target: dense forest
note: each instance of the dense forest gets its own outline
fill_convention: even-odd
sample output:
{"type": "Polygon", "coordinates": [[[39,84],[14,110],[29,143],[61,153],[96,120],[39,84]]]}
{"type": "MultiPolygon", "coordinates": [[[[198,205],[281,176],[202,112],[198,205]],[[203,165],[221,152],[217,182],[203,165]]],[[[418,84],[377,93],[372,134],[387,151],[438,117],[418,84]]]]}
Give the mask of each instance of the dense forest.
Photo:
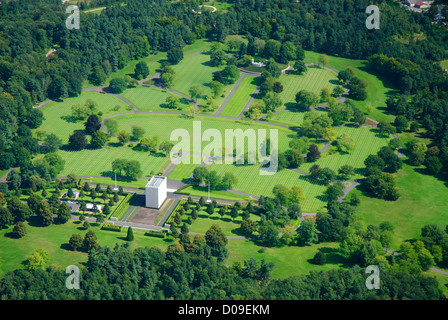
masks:
{"type": "Polygon", "coordinates": [[[117,246],[113,249],[100,247],[91,251],[86,267],[81,270],[80,290],[67,290],[65,283],[67,276],[63,270],[59,270],[51,266],[46,270],[37,270],[33,272],[25,270],[18,270],[8,273],[0,282],[0,295],[2,299],[25,300],[70,300],[77,299],[100,300],[145,300],[162,299],[239,300],[243,299],[296,300],[319,300],[350,299],[354,300],[375,299],[389,300],[394,299],[441,299],[441,294],[434,278],[427,278],[419,274],[408,274],[395,269],[386,269],[381,271],[381,290],[368,290],[365,285],[367,276],[362,268],[356,267],[346,270],[333,270],[326,272],[312,272],[308,275],[291,277],[281,280],[276,280],[271,277],[272,265],[264,262],[258,263],[253,258],[245,261],[243,265],[235,265],[229,268],[213,259],[210,248],[206,244],[197,247],[195,252],[187,253],[177,244],[170,246],[166,253],[157,248],[139,248],[133,251],[126,246],[117,246]]]}

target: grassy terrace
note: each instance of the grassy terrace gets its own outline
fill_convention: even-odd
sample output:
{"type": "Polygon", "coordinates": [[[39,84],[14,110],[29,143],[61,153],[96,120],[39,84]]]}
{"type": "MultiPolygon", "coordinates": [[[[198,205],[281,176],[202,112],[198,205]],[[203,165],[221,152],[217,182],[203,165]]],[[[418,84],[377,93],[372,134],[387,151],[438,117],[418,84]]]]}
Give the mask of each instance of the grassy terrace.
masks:
{"type": "MultiPolygon", "coordinates": [[[[160,64],[162,61],[167,59],[167,52],[154,52],[146,57],[139,60],[135,60],[129,61],[123,69],[111,73],[107,78],[104,85],[108,85],[111,79],[116,78],[124,78],[125,76],[129,76],[133,77],[136,64],[140,61],[143,61],[147,63],[150,71],[150,76],[155,74],[156,70],[160,68],[160,64]]],[[[83,88],[87,88],[96,86],[87,81],[83,82],[83,88]]]]}
{"type": "MultiPolygon", "coordinates": [[[[211,190],[210,193],[210,197],[225,200],[232,200],[236,201],[245,200],[250,200],[251,198],[249,197],[230,192],[221,190],[211,190]]],[[[206,187],[197,187],[191,186],[187,188],[182,190],[182,193],[189,194],[193,196],[197,196],[206,198],[207,200],[208,194],[208,188],[206,187]]]]}
{"type": "Polygon", "coordinates": [[[300,111],[287,111],[289,112],[284,112],[275,114],[273,115],[268,119],[266,121],[271,123],[290,126],[293,127],[300,127],[304,120],[304,116],[306,112],[300,111]]]}
{"type": "Polygon", "coordinates": [[[191,156],[190,159],[190,164],[180,163],[175,167],[168,177],[170,179],[182,181],[183,180],[187,180],[192,175],[195,168],[200,166],[201,165],[193,162],[202,162],[202,158],[198,156],[191,156]]]}
{"type": "MultiPolygon", "coordinates": [[[[374,75],[367,72],[366,67],[366,61],[362,60],[356,60],[330,56],[329,62],[329,66],[334,68],[340,71],[345,69],[348,67],[352,67],[355,71],[355,76],[356,76],[367,81],[368,85],[367,89],[368,97],[365,101],[353,101],[357,107],[370,117],[378,121],[385,120],[391,121],[394,116],[385,113],[385,103],[388,97],[388,96],[397,94],[397,91],[392,84],[374,75]],[[373,108],[372,113],[368,112],[369,105],[373,108]]],[[[318,63],[320,54],[315,52],[306,51],[305,63],[318,63]]]]}
{"type": "Polygon", "coordinates": [[[355,177],[351,178],[358,178],[363,176],[364,162],[367,157],[372,154],[376,154],[383,146],[387,146],[389,138],[380,137],[375,128],[365,127],[356,128],[352,127],[342,127],[335,129],[338,136],[345,133],[351,137],[356,142],[356,149],[351,153],[341,153],[333,146],[326,152],[322,154],[322,157],[314,163],[306,163],[301,166],[300,170],[307,172],[313,164],[317,164],[324,168],[328,167],[336,171],[343,165],[352,165],[355,169],[355,177]]]}
{"type": "Polygon", "coordinates": [[[171,93],[166,90],[161,89],[152,87],[137,87],[135,88],[130,88],[124,91],[121,95],[129,101],[136,106],[139,111],[151,111],[174,112],[185,112],[187,108],[190,104],[187,100],[171,93]],[[171,109],[166,106],[166,99],[172,95],[178,97],[180,101],[180,106],[182,110],[175,109],[171,109]]]}
{"type": "Polygon", "coordinates": [[[448,60],[443,60],[445,61],[441,61],[441,67],[444,69],[448,69],[448,60]]]}
{"type": "Polygon", "coordinates": [[[262,249],[249,240],[229,240],[227,246],[229,250],[229,258],[225,261],[229,266],[236,261],[243,261],[253,256],[258,262],[264,259],[269,262],[273,262],[275,266],[273,273],[273,278],[284,278],[295,275],[308,274],[311,270],[322,271],[345,267],[342,261],[335,252],[338,245],[337,243],[322,243],[303,247],[291,246],[287,246],[279,248],[266,248],[262,249]],[[328,254],[327,264],[321,266],[315,265],[310,262],[314,256],[320,250],[328,254]]]}
{"type": "Polygon", "coordinates": [[[70,135],[76,130],[84,131],[84,121],[75,120],[71,115],[71,106],[79,104],[84,105],[87,99],[91,99],[97,102],[98,104],[97,110],[103,112],[103,117],[119,113],[129,112],[125,103],[119,99],[111,95],[92,92],[86,92],[75,98],[69,98],[62,102],[52,102],[45,106],[42,110],[45,119],[39,129],[44,130],[47,134],[54,133],[66,144],[70,135]],[[119,110],[112,110],[116,106],[120,106],[119,110]]]}
{"type": "MultiPolygon", "coordinates": [[[[289,149],[289,141],[296,136],[296,132],[288,129],[276,127],[270,125],[259,123],[254,123],[250,124],[248,121],[224,119],[197,116],[193,119],[179,115],[147,114],[142,114],[138,115],[126,115],[114,118],[118,121],[119,130],[123,129],[130,132],[133,124],[138,124],[145,128],[146,136],[158,135],[162,141],[170,139],[171,132],[176,129],[181,128],[185,129],[190,132],[192,138],[193,121],[201,121],[202,132],[208,129],[216,129],[220,131],[224,140],[225,134],[225,129],[242,129],[243,131],[250,129],[278,129],[279,143],[279,150],[282,151],[289,149]]],[[[201,145],[205,146],[210,143],[205,142],[201,145]]],[[[267,130],[267,134],[269,137],[269,130],[267,130]]]]}
{"type": "Polygon", "coordinates": [[[64,169],[60,175],[66,175],[74,172],[78,176],[95,176],[97,175],[114,177],[114,173],[112,170],[112,162],[116,159],[121,159],[136,160],[140,162],[143,176],[149,176],[157,173],[168,163],[169,159],[163,155],[157,154],[149,154],[148,152],[134,151],[132,147],[121,147],[107,146],[100,149],[90,150],[86,149],[79,151],[65,151],[59,150],[58,153],[66,161],[64,169]]]}
{"type": "MultiPolygon", "coordinates": [[[[31,223],[27,223],[27,234],[21,239],[10,238],[11,228],[0,230],[0,237],[2,241],[0,248],[0,256],[3,260],[0,266],[0,279],[8,271],[24,267],[22,263],[32,252],[35,248],[43,248],[49,252],[50,258],[49,264],[55,264],[65,269],[68,265],[87,262],[87,253],[81,252],[75,252],[69,249],[68,242],[73,233],[77,233],[84,236],[87,231],[79,221],[70,221],[63,225],[59,225],[53,224],[44,228],[36,226],[32,218],[31,223]]],[[[134,229],[134,241],[130,243],[131,248],[158,246],[164,250],[171,243],[170,239],[165,241],[160,239],[144,236],[144,230],[134,229]]],[[[112,247],[117,243],[125,243],[126,229],[120,233],[102,230],[93,222],[93,229],[101,245],[112,247]]]]}
{"type": "Polygon", "coordinates": [[[216,170],[218,174],[223,175],[227,172],[231,172],[237,177],[238,181],[233,189],[257,196],[263,195],[266,196],[273,196],[272,190],[275,185],[280,184],[290,187],[295,184],[301,187],[307,199],[301,201],[302,212],[312,213],[326,205],[326,197],[324,193],[327,187],[320,182],[290,170],[283,170],[278,172],[273,175],[260,175],[260,165],[244,166],[240,166],[221,164],[213,164],[209,170],[216,170]]]}
{"type": "MultiPolygon", "coordinates": [[[[203,54],[197,54],[184,58],[181,62],[176,65],[172,66],[175,71],[177,76],[177,80],[172,88],[190,97],[189,90],[193,85],[199,85],[204,87],[205,95],[212,95],[212,91],[209,86],[209,85],[213,78],[213,72],[223,69],[211,65],[210,60],[210,54],[207,53],[203,54]]],[[[216,103],[220,105],[233,87],[233,85],[228,85],[223,87],[222,95],[216,99],[216,103]]],[[[198,103],[201,104],[205,104],[205,100],[199,98],[198,103]]]]}
{"type": "Polygon", "coordinates": [[[234,94],[220,114],[221,115],[225,116],[238,117],[256,89],[259,82],[259,78],[253,77],[245,77],[242,81],[236,92],[234,94]]]}
{"type": "Polygon", "coordinates": [[[298,75],[290,73],[284,74],[278,79],[284,87],[283,93],[280,93],[280,97],[284,105],[283,107],[277,110],[294,107],[296,94],[301,90],[305,90],[314,92],[319,95],[322,88],[327,88],[331,90],[338,84],[337,74],[333,71],[327,68],[313,67],[309,67],[307,73],[303,75],[298,75]]]}
{"type": "Polygon", "coordinates": [[[447,181],[441,180],[429,175],[422,174],[423,168],[416,168],[405,165],[396,175],[397,185],[400,190],[401,196],[396,202],[390,202],[365,196],[360,190],[353,190],[361,197],[361,203],[359,211],[363,221],[367,224],[373,224],[378,225],[382,222],[389,221],[395,226],[395,240],[393,244],[393,248],[398,249],[400,242],[415,238],[419,238],[421,229],[425,225],[433,223],[437,224],[444,229],[448,222],[448,206],[446,192],[446,185],[447,181]]]}
{"type": "MultiPolygon", "coordinates": [[[[198,217],[189,228],[190,232],[205,234],[210,227],[214,224],[219,225],[226,236],[243,236],[240,230],[241,220],[242,222],[241,214],[234,220],[227,214],[222,217],[218,214],[219,210],[215,208],[215,212],[211,215],[209,215],[204,211],[198,211],[198,217]]],[[[191,213],[191,210],[187,213],[182,216],[184,224],[191,213]]],[[[255,221],[259,221],[260,217],[256,215],[251,215],[250,219],[255,221]]]]}
{"type": "MultiPolygon", "coordinates": [[[[63,225],[52,225],[44,228],[35,226],[32,220],[31,225],[27,223],[27,234],[21,239],[10,238],[11,228],[0,230],[0,237],[2,241],[0,248],[0,255],[3,260],[0,266],[0,278],[4,276],[6,272],[19,268],[23,268],[23,262],[32,251],[37,248],[44,248],[49,252],[50,258],[48,265],[53,264],[65,269],[69,265],[87,262],[87,253],[70,251],[68,241],[72,234],[77,233],[84,237],[87,230],[83,228],[79,221],[70,221],[63,225]]],[[[309,261],[319,249],[329,251],[333,250],[338,244],[326,243],[303,247],[297,247],[267,248],[260,253],[261,247],[248,240],[229,240],[228,246],[229,252],[229,258],[227,264],[231,264],[237,260],[242,261],[252,256],[258,260],[264,259],[275,263],[274,276],[281,278],[308,273],[310,269],[325,270],[340,266],[338,259],[329,259],[329,264],[322,266],[312,265],[309,261]]],[[[163,239],[144,236],[145,230],[134,229],[134,241],[130,242],[125,241],[126,228],[121,233],[102,230],[94,223],[92,227],[101,245],[112,247],[116,244],[130,243],[132,248],[157,246],[163,250],[174,242],[172,238],[163,239]]],[[[202,221],[197,220],[191,227],[198,223],[197,228],[202,230],[205,225],[218,222],[222,226],[228,224],[225,228],[231,232],[233,223],[207,218],[202,221]]],[[[237,227],[236,223],[233,228],[237,227]]]]}

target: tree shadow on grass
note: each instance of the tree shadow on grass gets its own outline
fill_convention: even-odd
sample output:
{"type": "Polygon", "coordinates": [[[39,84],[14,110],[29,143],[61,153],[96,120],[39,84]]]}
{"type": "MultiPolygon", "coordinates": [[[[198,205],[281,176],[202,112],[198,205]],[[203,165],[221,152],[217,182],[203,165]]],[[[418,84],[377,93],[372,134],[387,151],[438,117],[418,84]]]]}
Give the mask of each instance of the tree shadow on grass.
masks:
{"type": "MultiPolygon", "coordinates": [[[[351,265],[346,259],[339,254],[339,249],[335,248],[325,247],[323,247],[318,249],[318,251],[324,253],[326,257],[326,263],[324,264],[329,264],[340,265],[344,267],[350,267],[351,265]]],[[[310,264],[314,264],[313,259],[309,259],[306,261],[310,263],[310,264]]]]}
{"type": "Polygon", "coordinates": [[[74,116],[70,115],[62,115],[64,116],[59,117],[63,120],[69,123],[78,123],[78,121],[74,116]]]}
{"type": "Polygon", "coordinates": [[[15,233],[11,232],[8,232],[4,234],[5,237],[13,239],[18,239],[18,238],[15,233]]]}
{"type": "Polygon", "coordinates": [[[364,168],[355,168],[354,171],[355,174],[360,175],[364,175],[366,173],[366,169],[364,168]]]}
{"type": "Polygon", "coordinates": [[[33,216],[28,219],[28,224],[33,227],[43,227],[37,216],[33,216]]]}
{"type": "Polygon", "coordinates": [[[340,81],[339,80],[335,80],[331,79],[333,80],[329,80],[329,83],[333,85],[342,85],[340,81]]]}
{"type": "Polygon", "coordinates": [[[63,250],[74,252],[73,251],[69,243],[64,243],[60,245],[60,249],[64,249],[63,250]]]}
{"type": "Polygon", "coordinates": [[[315,179],[312,177],[308,176],[300,175],[299,180],[303,180],[314,185],[324,186],[323,182],[320,181],[315,179]]]}
{"type": "Polygon", "coordinates": [[[246,237],[247,235],[243,233],[240,227],[233,229],[231,231],[232,234],[237,236],[246,237]]]}

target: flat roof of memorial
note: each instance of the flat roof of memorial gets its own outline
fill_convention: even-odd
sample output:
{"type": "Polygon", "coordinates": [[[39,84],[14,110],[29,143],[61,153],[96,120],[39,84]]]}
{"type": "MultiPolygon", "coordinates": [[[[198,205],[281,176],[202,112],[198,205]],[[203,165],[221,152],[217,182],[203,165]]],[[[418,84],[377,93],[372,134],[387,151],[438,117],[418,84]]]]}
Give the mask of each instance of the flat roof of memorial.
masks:
{"type": "Polygon", "coordinates": [[[160,186],[162,182],[166,179],[166,177],[160,176],[153,176],[150,180],[146,186],[156,188],[160,186]]]}

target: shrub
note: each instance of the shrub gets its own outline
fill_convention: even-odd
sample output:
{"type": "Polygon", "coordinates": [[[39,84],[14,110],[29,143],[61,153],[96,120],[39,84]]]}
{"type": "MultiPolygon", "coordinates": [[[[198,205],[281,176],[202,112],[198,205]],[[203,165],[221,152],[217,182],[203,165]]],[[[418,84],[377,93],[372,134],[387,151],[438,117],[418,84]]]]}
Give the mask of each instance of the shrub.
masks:
{"type": "Polygon", "coordinates": [[[101,229],[103,230],[107,230],[111,231],[120,232],[122,231],[122,227],[117,225],[115,225],[111,223],[108,222],[103,224],[101,229]]]}
{"type": "Polygon", "coordinates": [[[146,236],[150,236],[160,238],[164,238],[166,237],[166,233],[162,231],[158,231],[148,230],[145,234],[146,236]]]}
{"type": "Polygon", "coordinates": [[[20,221],[16,223],[13,229],[13,233],[16,238],[20,238],[23,237],[26,233],[26,227],[24,223],[20,221]]]}
{"type": "Polygon", "coordinates": [[[319,251],[320,252],[317,252],[313,258],[313,264],[320,265],[324,265],[326,262],[326,255],[323,253],[319,251]]]}

